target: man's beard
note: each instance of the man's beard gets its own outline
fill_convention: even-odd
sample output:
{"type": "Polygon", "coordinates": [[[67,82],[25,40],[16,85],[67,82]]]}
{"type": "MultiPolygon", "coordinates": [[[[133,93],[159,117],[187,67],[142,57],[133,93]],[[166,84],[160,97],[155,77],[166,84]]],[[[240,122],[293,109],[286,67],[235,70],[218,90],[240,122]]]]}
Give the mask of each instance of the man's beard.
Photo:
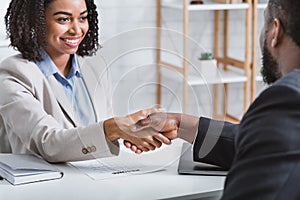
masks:
{"type": "Polygon", "coordinates": [[[277,62],[273,57],[267,47],[266,41],[264,42],[262,62],[263,66],[261,70],[262,78],[263,76],[263,81],[268,84],[272,84],[273,83],[280,78],[281,78],[282,75],[280,71],[279,70],[279,66],[277,62]]]}

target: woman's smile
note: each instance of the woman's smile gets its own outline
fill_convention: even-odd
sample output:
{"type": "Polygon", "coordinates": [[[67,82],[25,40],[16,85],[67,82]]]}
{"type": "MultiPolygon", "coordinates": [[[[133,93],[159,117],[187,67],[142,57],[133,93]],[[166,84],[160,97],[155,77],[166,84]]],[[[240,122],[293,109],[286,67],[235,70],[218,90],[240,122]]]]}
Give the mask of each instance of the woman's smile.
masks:
{"type": "Polygon", "coordinates": [[[76,48],[80,45],[81,39],[80,35],[79,37],[71,37],[61,38],[61,39],[65,44],[66,45],[72,48],[76,48]]]}

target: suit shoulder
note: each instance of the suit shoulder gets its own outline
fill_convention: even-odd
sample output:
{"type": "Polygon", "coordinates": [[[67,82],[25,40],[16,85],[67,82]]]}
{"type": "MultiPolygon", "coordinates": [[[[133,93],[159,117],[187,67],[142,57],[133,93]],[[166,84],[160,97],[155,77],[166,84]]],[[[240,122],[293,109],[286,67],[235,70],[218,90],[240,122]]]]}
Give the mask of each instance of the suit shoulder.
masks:
{"type": "Polygon", "coordinates": [[[5,73],[3,72],[17,74],[21,75],[22,74],[26,76],[34,76],[41,75],[41,73],[39,69],[34,62],[29,61],[21,56],[21,54],[17,54],[9,57],[3,60],[0,64],[0,73],[5,73]]]}
{"type": "Polygon", "coordinates": [[[272,85],[263,91],[257,98],[254,102],[254,106],[257,102],[262,103],[259,101],[263,100],[270,99],[270,102],[274,102],[276,99],[279,100],[289,101],[293,100],[289,97],[293,97],[293,99],[299,99],[300,97],[300,68],[297,68],[284,76],[278,80],[272,85]]]}
{"type": "Polygon", "coordinates": [[[300,100],[300,69],[296,69],[281,78],[272,85],[263,91],[261,93],[250,106],[245,116],[246,116],[250,113],[260,111],[264,111],[267,109],[272,109],[280,107],[285,108],[286,106],[297,105],[300,100]]]}
{"type": "Polygon", "coordinates": [[[275,82],[273,86],[275,87],[280,86],[278,87],[282,86],[285,87],[290,88],[299,92],[300,92],[300,68],[296,68],[280,79],[276,82],[275,82]]]}
{"type": "Polygon", "coordinates": [[[108,69],[108,65],[107,62],[101,54],[95,54],[97,55],[83,57],[77,56],[79,65],[82,68],[80,69],[86,68],[90,68],[90,69],[95,71],[100,72],[104,71],[108,69]]]}
{"type": "Polygon", "coordinates": [[[101,80],[105,82],[109,81],[111,78],[111,66],[108,65],[106,60],[99,54],[93,56],[79,57],[78,55],[78,63],[82,73],[86,75],[88,76],[86,77],[94,77],[97,82],[101,80]]]}
{"type": "Polygon", "coordinates": [[[45,78],[43,74],[34,62],[29,61],[25,59],[20,55],[15,55],[7,58],[1,62],[0,67],[0,81],[10,80],[8,81],[14,80],[26,85],[31,88],[35,86],[33,85],[40,84],[44,81],[45,78]]]}
{"type": "Polygon", "coordinates": [[[2,68],[9,64],[9,65],[20,64],[28,64],[29,62],[29,61],[23,58],[21,54],[15,54],[17,55],[13,55],[6,58],[1,62],[0,67],[2,68]]]}

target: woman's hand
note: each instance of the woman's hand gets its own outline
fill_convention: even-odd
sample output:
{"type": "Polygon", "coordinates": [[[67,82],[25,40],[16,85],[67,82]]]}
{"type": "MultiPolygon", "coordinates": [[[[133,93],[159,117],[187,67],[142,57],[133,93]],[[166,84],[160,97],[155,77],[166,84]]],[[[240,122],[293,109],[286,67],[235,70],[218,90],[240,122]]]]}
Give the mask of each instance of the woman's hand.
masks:
{"type": "Polygon", "coordinates": [[[125,142],[125,146],[129,148],[136,153],[140,153],[144,151],[146,152],[161,147],[162,143],[167,144],[171,143],[169,139],[161,134],[157,131],[150,127],[138,131],[135,131],[135,126],[138,122],[147,118],[150,114],[160,112],[160,110],[153,108],[144,110],[128,115],[124,117],[118,117],[109,119],[104,122],[104,131],[108,140],[113,141],[122,138],[125,142]]]}
{"type": "MultiPolygon", "coordinates": [[[[174,114],[170,114],[159,112],[155,112],[157,113],[151,113],[147,118],[139,120],[133,127],[132,125],[132,131],[139,135],[143,134],[139,132],[149,129],[150,127],[160,133],[154,136],[155,138],[163,143],[167,144],[171,144],[171,140],[177,138],[180,121],[177,119],[182,115],[174,114]]],[[[124,140],[124,143],[123,141],[125,147],[130,149],[134,152],[138,154],[142,153],[143,151],[129,141],[124,140]]]]}

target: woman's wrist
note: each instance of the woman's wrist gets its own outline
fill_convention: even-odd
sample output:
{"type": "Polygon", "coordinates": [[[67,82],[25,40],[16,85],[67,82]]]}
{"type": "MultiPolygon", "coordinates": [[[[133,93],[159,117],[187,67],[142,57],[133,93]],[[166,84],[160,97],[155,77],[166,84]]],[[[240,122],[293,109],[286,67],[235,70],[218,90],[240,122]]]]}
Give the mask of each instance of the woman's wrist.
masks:
{"type": "Polygon", "coordinates": [[[106,137],[109,141],[113,141],[121,138],[121,134],[122,132],[118,126],[117,125],[115,118],[111,118],[106,120],[103,122],[104,133],[106,137]]]}

